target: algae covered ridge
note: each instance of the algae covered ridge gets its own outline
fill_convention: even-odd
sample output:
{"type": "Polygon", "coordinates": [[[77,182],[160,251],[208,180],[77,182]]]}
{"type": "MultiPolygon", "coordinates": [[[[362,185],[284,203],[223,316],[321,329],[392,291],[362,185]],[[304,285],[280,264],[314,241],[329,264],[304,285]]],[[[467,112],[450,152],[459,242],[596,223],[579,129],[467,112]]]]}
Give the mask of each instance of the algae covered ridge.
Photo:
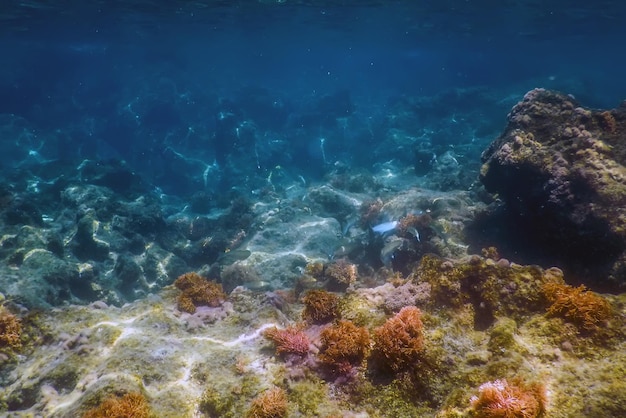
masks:
{"type": "Polygon", "coordinates": [[[561,270],[520,265],[477,255],[455,261],[427,255],[406,278],[391,274],[384,284],[371,287],[352,287],[325,306],[334,313],[320,321],[307,313],[327,290],[310,290],[300,303],[290,291],[256,292],[238,286],[218,307],[199,306],[193,315],[176,308],[181,292],[173,287],[120,308],[100,303],[60,308],[41,314],[31,313],[22,318],[22,347],[4,362],[3,410],[52,416],[100,416],[93,411],[109,398],[120,399],[130,393],[140,397],[147,406],[142,416],[432,416],[444,417],[499,416],[605,416],[606,411],[622,411],[624,399],[623,372],[625,339],[620,314],[624,302],[622,297],[607,297],[566,285],[561,270]],[[262,402],[284,404],[277,411],[264,413],[262,402]]]}

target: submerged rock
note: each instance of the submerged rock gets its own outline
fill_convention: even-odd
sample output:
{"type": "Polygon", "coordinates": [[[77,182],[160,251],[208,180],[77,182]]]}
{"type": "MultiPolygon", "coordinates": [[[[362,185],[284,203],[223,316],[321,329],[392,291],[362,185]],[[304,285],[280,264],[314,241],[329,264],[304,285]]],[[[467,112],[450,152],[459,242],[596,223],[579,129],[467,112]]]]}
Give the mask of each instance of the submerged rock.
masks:
{"type": "Polygon", "coordinates": [[[489,192],[496,193],[504,203],[504,217],[491,217],[485,224],[497,222],[496,228],[504,228],[506,233],[499,237],[503,240],[516,243],[514,250],[532,256],[528,261],[555,262],[576,275],[601,278],[606,277],[615,284],[623,285],[626,281],[626,105],[606,112],[582,108],[571,96],[536,88],[528,93],[512,110],[508,117],[508,126],[482,155],[481,180],[489,192]]]}

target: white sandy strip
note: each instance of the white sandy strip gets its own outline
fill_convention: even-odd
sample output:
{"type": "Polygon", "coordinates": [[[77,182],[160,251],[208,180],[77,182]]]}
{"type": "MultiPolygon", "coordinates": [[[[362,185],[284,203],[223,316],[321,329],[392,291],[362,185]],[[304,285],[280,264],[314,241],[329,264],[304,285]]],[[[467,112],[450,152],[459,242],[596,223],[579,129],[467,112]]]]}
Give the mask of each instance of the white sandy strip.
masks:
{"type": "Polygon", "coordinates": [[[241,344],[258,338],[265,329],[278,326],[272,323],[268,323],[264,324],[250,334],[242,334],[234,340],[229,341],[225,341],[209,337],[203,337],[199,336],[195,337],[191,337],[190,339],[201,341],[209,341],[227,347],[233,347],[241,344]]]}

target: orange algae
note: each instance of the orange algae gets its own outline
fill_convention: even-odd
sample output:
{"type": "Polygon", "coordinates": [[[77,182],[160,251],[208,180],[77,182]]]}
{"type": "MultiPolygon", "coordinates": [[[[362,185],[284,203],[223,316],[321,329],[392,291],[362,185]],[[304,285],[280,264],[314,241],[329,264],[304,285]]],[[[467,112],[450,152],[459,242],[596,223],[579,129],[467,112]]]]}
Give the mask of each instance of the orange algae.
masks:
{"type": "Polygon", "coordinates": [[[602,323],[610,319],[612,315],[611,305],[604,298],[589,290],[583,285],[576,287],[560,283],[549,282],[542,286],[543,293],[551,304],[548,308],[547,312],[549,315],[561,317],[573,323],[581,329],[588,331],[596,330],[602,323]]]}
{"type": "Polygon", "coordinates": [[[503,379],[482,384],[479,388],[479,395],[472,397],[470,401],[472,410],[473,416],[481,418],[537,418],[544,415],[547,401],[545,388],[539,384],[510,383],[503,379]]]}
{"type": "Polygon", "coordinates": [[[20,321],[18,318],[3,307],[0,307],[0,349],[7,348],[14,350],[21,347],[21,337],[22,329],[20,321]]]}
{"type": "Polygon", "coordinates": [[[180,276],[175,280],[174,285],[183,292],[178,297],[178,308],[182,311],[190,313],[194,313],[197,306],[205,306],[216,307],[221,305],[226,298],[226,294],[223,291],[222,285],[213,281],[209,281],[194,272],[190,272],[180,276]]]}
{"type": "Polygon", "coordinates": [[[100,405],[85,412],[81,418],[146,418],[150,416],[150,411],[145,397],[139,393],[128,393],[120,397],[116,396],[111,396],[105,399],[100,405]]]}
{"type": "Polygon", "coordinates": [[[275,388],[266,391],[258,396],[253,400],[250,408],[247,413],[247,418],[282,418],[286,416],[288,408],[286,392],[280,388],[275,388]]]}
{"type": "Polygon", "coordinates": [[[284,329],[280,329],[273,327],[266,330],[263,334],[266,338],[272,341],[275,345],[276,351],[278,355],[289,354],[294,354],[302,356],[306,355],[309,350],[309,346],[310,342],[306,334],[301,330],[295,327],[291,327],[284,329]]]}
{"type": "Polygon", "coordinates": [[[331,326],[323,330],[321,334],[321,341],[322,343],[318,357],[321,363],[328,367],[331,372],[338,374],[345,374],[352,370],[353,367],[358,366],[362,363],[369,351],[370,341],[369,333],[366,328],[357,326],[350,321],[345,320],[341,320],[336,324],[331,326]]]}
{"type": "Polygon", "coordinates": [[[421,310],[413,306],[403,307],[394,317],[389,319],[380,327],[375,330],[373,338],[374,342],[374,355],[383,368],[396,372],[408,369],[416,364],[423,352],[424,347],[423,324],[421,320],[421,310]]]}
{"type": "Polygon", "coordinates": [[[618,124],[616,120],[614,115],[610,111],[606,110],[597,114],[597,118],[601,129],[610,134],[614,134],[617,132],[618,124]]]}
{"type": "Polygon", "coordinates": [[[338,317],[339,315],[339,297],[333,293],[323,290],[309,290],[302,299],[305,306],[302,316],[307,321],[314,323],[322,323],[330,321],[338,317]]]}

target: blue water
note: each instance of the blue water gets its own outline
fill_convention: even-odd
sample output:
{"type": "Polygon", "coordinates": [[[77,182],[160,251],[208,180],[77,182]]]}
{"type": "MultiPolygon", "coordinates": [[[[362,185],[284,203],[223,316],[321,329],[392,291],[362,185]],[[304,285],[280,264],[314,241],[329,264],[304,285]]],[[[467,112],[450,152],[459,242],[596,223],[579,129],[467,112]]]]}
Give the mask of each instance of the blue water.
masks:
{"type": "MultiPolygon", "coordinates": [[[[589,2],[389,1],[256,1],[169,2],[145,1],[4,1],[0,7],[0,167],[0,183],[14,202],[26,201],[35,210],[16,208],[9,225],[42,224],[40,212],[53,217],[66,209],[58,203],[59,192],[78,182],[106,186],[130,199],[153,192],[162,198],[165,215],[184,210],[189,201],[193,212],[205,214],[216,208],[226,209],[235,197],[252,203],[272,193],[324,183],[354,193],[376,192],[369,196],[373,201],[382,195],[378,179],[402,173],[404,184],[393,192],[398,192],[409,183],[434,191],[475,190],[483,150],[505,129],[507,112],[528,90],[541,86],[573,95],[584,107],[615,108],[626,96],[626,81],[623,76],[626,7],[617,2],[589,2]],[[169,198],[177,200],[178,206],[168,206],[169,198]]],[[[203,262],[212,262],[230,246],[219,244],[203,262]]],[[[339,214],[336,219],[346,228],[354,214],[339,214]]]]}
{"type": "Polygon", "coordinates": [[[181,174],[180,158],[196,160],[221,170],[227,165],[250,166],[250,173],[232,172],[223,175],[222,186],[226,189],[252,173],[267,175],[277,164],[313,179],[322,177],[329,162],[340,160],[367,167],[390,156],[374,151],[381,142],[382,130],[400,98],[423,101],[464,89],[481,88],[492,103],[467,101],[465,110],[444,98],[429,107],[429,119],[418,122],[435,130],[431,152],[441,154],[447,145],[470,142],[469,132],[483,129],[485,138],[498,132],[514,100],[533,87],[551,87],[571,94],[587,106],[614,107],[623,99],[626,86],[622,73],[626,57],[620,52],[626,29],[622,25],[625,9],[619,2],[545,2],[407,1],[284,1],[130,2],[71,2],[5,1],[1,7],[0,114],[15,114],[30,133],[18,143],[5,144],[3,163],[10,166],[27,159],[35,150],[40,158],[78,161],[89,158],[124,160],[150,183],[172,193],[190,194],[198,187],[198,176],[181,174]],[[437,136],[436,131],[470,107],[490,126],[468,126],[437,136]],[[232,129],[248,124],[248,138],[232,146],[232,129]],[[326,139],[324,153],[319,145],[321,137],[326,139]]]}

